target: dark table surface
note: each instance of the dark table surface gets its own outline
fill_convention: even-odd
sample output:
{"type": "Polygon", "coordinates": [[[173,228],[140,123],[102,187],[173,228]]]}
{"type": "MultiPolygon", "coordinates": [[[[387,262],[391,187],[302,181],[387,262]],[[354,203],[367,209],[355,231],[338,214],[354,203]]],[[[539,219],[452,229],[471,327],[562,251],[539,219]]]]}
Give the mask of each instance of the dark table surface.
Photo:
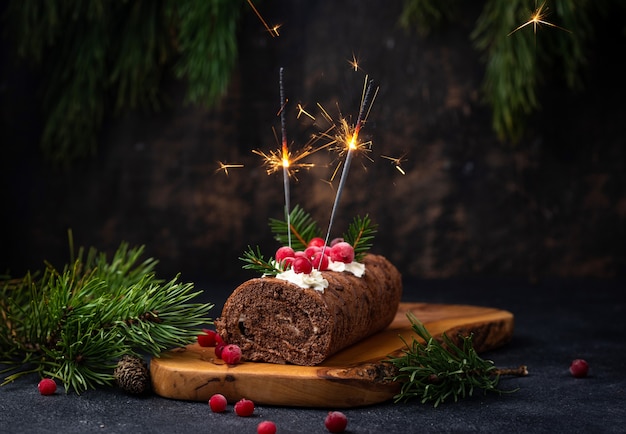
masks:
{"type": "MultiPolygon", "coordinates": [[[[520,280],[481,280],[406,281],[403,300],[424,302],[488,306],[511,311],[516,316],[513,340],[505,346],[481,355],[502,368],[527,364],[530,372],[527,377],[508,377],[501,380],[500,389],[520,389],[504,395],[479,393],[458,402],[446,402],[438,407],[414,402],[397,404],[392,402],[366,407],[342,410],[349,419],[347,433],[461,432],[578,432],[585,433],[608,432],[626,432],[626,283],[622,280],[546,280],[533,284],[520,280]],[[572,378],[568,370],[571,360],[584,357],[590,364],[589,377],[581,379],[572,378]]],[[[27,376],[0,388],[0,433],[138,433],[256,433],[257,424],[263,420],[273,420],[277,425],[279,433],[325,433],[323,420],[330,409],[277,407],[258,405],[253,416],[246,418],[235,416],[230,405],[226,414],[213,414],[206,403],[172,400],[153,395],[142,397],[128,395],[115,388],[90,390],[80,395],[64,393],[62,386],[54,396],[40,396],[37,387],[38,377],[27,376]]],[[[220,283],[196,284],[197,288],[205,291],[203,297],[216,304],[212,315],[217,317],[226,298],[235,285],[220,283]]]]}

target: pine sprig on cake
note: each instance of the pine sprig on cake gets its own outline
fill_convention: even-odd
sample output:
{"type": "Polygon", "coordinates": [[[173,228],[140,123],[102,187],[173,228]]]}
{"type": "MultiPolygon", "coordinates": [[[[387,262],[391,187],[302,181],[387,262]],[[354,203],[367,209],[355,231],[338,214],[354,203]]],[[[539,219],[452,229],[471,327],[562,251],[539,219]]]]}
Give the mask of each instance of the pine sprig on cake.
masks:
{"type": "Polygon", "coordinates": [[[239,259],[247,263],[242,267],[245,269],[255,271],[265,276],[274,276],[284,271],[281,264],[271,259],[265,259],[258,246],[254,249],[250,246],[248,246],[248,250],[239,259]]]}
{"type": "Polygon", "coordinates": [[[355,253],[355,260],[359,261],[362,259],[372,246],[372,241],[377,230],[377,225],[372,223],[368,214],[364,217],[357,216],[349,226],[347,233],[343,236],[344,240],[353,246],[355,253]]]}
{"type": "Polygon", "coordinates": [[[297,274],[310,274],[313,270],[322,271],[328,270],[331,263],[356,264],[362,260],[371,247],[377,225],[373,224],[369,216],[362,217],[358,216],[354,218],[347,231],[342,237],[335,238],[326,246],[327,240],[322,239],[320,229],[316,221],[297,204],[291,212],[286,220],[271,219],[269,224],[275,239],[281,244],[273,258],[266,259],[261,252],[259,247],[253,248],[249,246],[247,251],[239,259],[246,263],[242,268],[255,271],[265,276],[274,276],[290,270],[297,274]]]}
{"type": "Polygon", "coordinates": [[[281,246],[288,246],[291,238],[291,247],[295,250],[305,250],[310,240],[321,235],[321,231],[316,221],[297,204],[291,212],[289,218],[289,224],[286,220],[270,219],[269,225],[275,239],[279,242],[281,246]]]}

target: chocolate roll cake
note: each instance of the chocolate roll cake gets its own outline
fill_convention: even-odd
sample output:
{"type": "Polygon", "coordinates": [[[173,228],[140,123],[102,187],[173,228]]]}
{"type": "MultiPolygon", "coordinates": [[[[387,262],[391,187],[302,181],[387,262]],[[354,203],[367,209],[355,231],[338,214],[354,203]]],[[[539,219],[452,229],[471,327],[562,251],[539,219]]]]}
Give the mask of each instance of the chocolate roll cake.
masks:
{"type": "Polygon", "coordinates": [[[321,291],[311,288],[303,288],[287,281],[272,277],[257,278],[245,282],[235,289],[225,304],[220,318],[215,319],[216,330],[226,342],[239,345],[245,360],[310,366],[318,364],[331,355],[387,327],[395,317],[402,294],[402,282],[400,273],[388,260],[381,256],[368,254],[364,257],[365,273],[361,278],[347,272],[322,271],[322,275],[328,282],[328,287],[321,291]]]}

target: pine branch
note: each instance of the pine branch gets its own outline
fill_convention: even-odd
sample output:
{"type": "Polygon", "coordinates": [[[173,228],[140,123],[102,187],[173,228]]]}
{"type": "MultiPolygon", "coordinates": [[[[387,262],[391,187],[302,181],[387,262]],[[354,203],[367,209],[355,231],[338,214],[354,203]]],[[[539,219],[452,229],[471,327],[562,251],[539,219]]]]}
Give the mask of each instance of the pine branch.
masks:
{"type": "Polygon", "coordinates": [[[270,219],[270,227],[275,239],[283,246],[288,245],[289,239],[288,233],[291,232],[292,247],[296,250],[303,250],[307,248],[308,243],[312,238],[320,236],[321,232],[315,220],[298,205],[295,205],[290,213],[290,227],[287,226],[287,220],[270,219]]]}
{"type": "MultiPolygon", "coordinates": [[[[528,119],[541,108],[543,70],[560,70],[570,89],[581,88],[580,72],[586,63],[585,48],[592,37],[592,20],[595,13],[606,14],[613,2],[596,2],[577,0],[565,0],[550,2],[547,6],[551,13],[549,21],[560,27],[559,29],[539,23],[536,32],[533,24],[512,34],[513,30],[529,20],[533,5],[525,0],[489,0],[485,3],[470,37],[485,62],[485,74],[483,89],[485,99],[492,109],[492,126],[500,139],[515,142],[521,138],[525,131],[528,119]]],[[[405,0],[400,21],[405,28],[415,28],[423,36],[433,31],[435,27],[464,16],[459,8],[463,3],[457,0],[405,0]]],[[[535,8],[546,2],[535,2],[535,8]]]]}
{"type": "Polygon", "coordinates": [[[200,291],[194,291],[192,284],[179,282],[177,277],[167,282],[157,278],[153,270],[157,261],[150,259],[140,262],[143,247],[130,249],[124,242],[108,262],[104,254],[90,248],[85,260],[83,248],[79,250],[78,258],[59,271],[48,264],[40,280],[28,275],[22,279],[3,282],[0,291],[0,363],[9,366],[1,372],[8,374],[3,385],[31,371],[57,378],[65,384],[65,388],[79,393],[89,388],[112,384],[114,369],[119,358],[125,354],[147,354],[157,356],[166,349],[192,343],[203,325],[212,323],[207,316],[212,304],[192,303],[200,291]]]}
{"type": "Polygon", "coordinates": [[[435,407],[451,397],[455,402],[473,394],[474,390],[480,389],[486,392],[504,393],[497,387],[501,375],[527,375],[526,367],[521,367],[515,370],[502,370],[495,367],[492,361],[482,359],[473,348],[472,336],[460,337],[462,341],[462,347],[457,346],[444,332],[441,343],[432,336],[425,327],[413,314],[406,314],[412,325],[413,330],[421,340],[413,338],[411,344],[405,343],[407,347],[402,357],[391,358],[391,363],[398,369],[397,374],[392,380],[402,382],[401,391],[394,397],[396,402],[409,400],[415,398],[420,399],[421,403],[433,402],[435,407]]]}
{"type": "Polygon", "coordinates": [[[355,254],[355,260],[360,261],[370,249],[372,246],[372,240],[374,239],[374,235],[377,231],[377,226],[371,222],[369,215],[362,218],[359,216],[355,217],[353,221],[349,226],[348,231],[343,235],[344,240],[353,246],[355,254]]]}
{"type": "Polygon", "coordinates": [[[227,87],[237,56],[237,25],[242,8],[241,2],[218,0],[185,0],[105,2],[101,1],[47,0],[43,6],[40,0],[12,0],[7,5],[3,22],[7,35],[13,40],[17,55],[41,74],[41,89],[44,126],[41,143],[45,156],[53,162],[66,165],[80,158],[93,155],[98,145],[98,134],[106,113],[116,113],[137,108],[156,110],[161,106],[163,77],[170,73],[187,82],[186,101],[210,106],[216,103],[227,87]]]}
{"type": "Polygon", "coordinates": [[[242,267],[245,269],[254,271],[265,276],[274,276],[284,271],[281,265],[272,260],[266,260],[263,256],[258,245],[255,252],[252,247],[248,246],[248,250],[244,252],[244,256],[239,259],[247,263],[242,267]]]}

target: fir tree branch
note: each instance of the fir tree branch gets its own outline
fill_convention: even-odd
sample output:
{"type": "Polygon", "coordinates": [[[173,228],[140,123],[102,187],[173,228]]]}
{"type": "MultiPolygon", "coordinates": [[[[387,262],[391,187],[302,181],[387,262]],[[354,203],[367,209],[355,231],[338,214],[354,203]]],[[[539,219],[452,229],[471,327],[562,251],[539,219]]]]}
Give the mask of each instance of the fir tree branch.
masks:
{"type": "Polygon", "coordinates": [[[353,221],[349,226],[347,233],[343,235],[344,240],[353,246],[355,254],[355,260],[360,261],[370,249],[372,246],[372,241],[376,232],[377,225],[372,223],[369,215],[362,218],[359,216],[355,217],[353,221]]]}
{"type": "Polygon", "coordinates": [[[9,37],[15,42],[16,54],[40,74],[44,127],[41,143],[45,156],[53,162],[66,165],[80,158],[93,155],[98,145],[98,134],[106,113],[139,108],[157,110],[164,99],[162,89],[163,77],[170,73],[188,82],[186,101],[212,106],[226,90],[237,56],[237,25],[242,8],[242,2],[226,0],[185,0],[105,2],[101,1],[49,0],[44,5],[38,0],[12,0],[7,4],[3,24],[9,37]]]}
{"type": "Polygon", "coordinates": [[[272,260],[266,260],[263,256],[258,245],[255,252],[252,247],[248,246],[248,250],[244,252],[244,256],[239,259],[247,263],[242,267],[245,269],[255,271],[265,276],[274,276],[284,271],[281,265],[272,260]]]}
{"type": "Polygon", "coordinates": [[[140,262],[143,247],[130,249],[124,242],[110,260],[94,249],[90,249],[84,260],[84,250],[80,249],[77,259],[60,271],[48,264],[40,280],[28,275],[21,279],[4,282],[0,289],[0,363],[9,366],[1,372],[8,374],[3,385],[29,372],[55,377],[63,382],[67,391],[72,390],[78,393],[89,388],[112,384],[114,369],[119,358],[125,354],[146,353],[155,357],[168,348],[192,343],[203,325],[212,323],[207,315],[213,305],[192,302],[201,291],[193,291],[193,284],[180,282],[178,276],[167,282],[157,278],[153,270],[157,261],[150,259],[140,262]]]}
{"type": "Polygon", "coordinates": [[[288,228],[286,220],[271,219],[269,224],[275,239],[279,242],[281,246],[287,246],[289,238],[288,235],[291,231],[292,247],[296,250],[303,250],[307,248],[308,243],[312,238],[320,236],[321,232],[316,221],[298,205],[295,205],[290,213],[290,225],[288,228]]]}

